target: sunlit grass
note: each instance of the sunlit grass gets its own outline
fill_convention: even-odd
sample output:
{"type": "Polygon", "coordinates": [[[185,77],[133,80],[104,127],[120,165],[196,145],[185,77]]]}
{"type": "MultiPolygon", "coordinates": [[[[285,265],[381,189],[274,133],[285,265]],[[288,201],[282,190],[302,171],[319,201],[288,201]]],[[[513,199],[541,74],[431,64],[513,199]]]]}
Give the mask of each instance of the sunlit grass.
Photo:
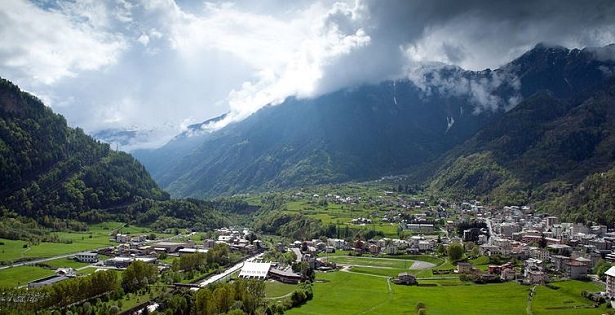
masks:
{"type": "Polygon", "coordinates": [[[0,287],[15,287],[25,285],[29,282],[38,279],[55,274],[53,270],[32,266],[22,266],[18,267],[13,267],[1,270],[0,271],[0,287]]]}

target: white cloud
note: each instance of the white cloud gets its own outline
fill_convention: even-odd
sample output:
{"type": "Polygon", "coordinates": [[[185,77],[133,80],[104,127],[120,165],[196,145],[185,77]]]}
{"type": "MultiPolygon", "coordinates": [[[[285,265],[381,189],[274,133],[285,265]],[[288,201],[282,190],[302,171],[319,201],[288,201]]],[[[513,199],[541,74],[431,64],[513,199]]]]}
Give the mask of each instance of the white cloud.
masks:
{"type": "Polygon", "coordinates": [[[80,23],[59,11],[42,9],[24,1],[1,1],[0,6],[0,37],[2,41],[0,48],[0,62],[4,71],[8,70],[17,78],[13,78],[32,86],[39,84],[50,85],[63,78],[77,76],[80,71],[86,71],[97,70],[115,63],[119,55],[126,47],[126,42],[119,36],[110,33],[97,31],[89,23],[80,23]]]}
{"type": "Polygon", "coordinates": [[[310,97],[322,92],[317,88],[328,66],[335,63],[337,58],[348,55],[353,51],[369,44],[370,39],[357,22],[360,17],[362,7],[358,4],[337,3],[329,10],[318,2],[309,7],[296,11],[294,17],[282,20],[269,16],[261,16],[239,10],[234,6],[225,4],[217,5],[206,5],[204,16],[196,16],[192,14],[180,14],[183,24],[178,24],[173,30],[172,46],[190,58],[209,49],[225,51],[240,59],[253,69],[253,77],[229,93],[228,101],[230,113],[225,120],[217,123],[220,127],[231,121],[243,119],[265,105],[281,103],[288,96],[310,97]]]}
{"type": "Polygon", "coordinates": [[[425,92],[467,93],[477,104],[477,110],[486,110],[498,106],[511,106],[519,100],[514,96],[507,100],[493,99],[492,92],[507,78],[498,73],[486,81],[440,77],[427,80],[424,75],[437,61],[475,70],[498,67],[541,41],[573,47],[602,46],[615,41],[615,3],[598,0],[592,7],[579,1],[561,1],[555,8],[550,1],[514,2],[510,1],[404,0],[383,3],[377,0],[303,1],[268,0],[258,1],[214,2],[159,0],[89,0],[28,2],[24,0],[0,1],[0,75],[41,97],[71,123],[91,132],[99,129],[130,127],[162,131],[147,133],[165,139],[192,123],[200,122],[225,112],[230,112],[223,124],[244,118],[268,103],[279,103],[289,96],[312,97],[339,89],[408,75],[419,84],[425,85],[425,92]],[[426,87],[437,82],[440,87],[426,87]]]}

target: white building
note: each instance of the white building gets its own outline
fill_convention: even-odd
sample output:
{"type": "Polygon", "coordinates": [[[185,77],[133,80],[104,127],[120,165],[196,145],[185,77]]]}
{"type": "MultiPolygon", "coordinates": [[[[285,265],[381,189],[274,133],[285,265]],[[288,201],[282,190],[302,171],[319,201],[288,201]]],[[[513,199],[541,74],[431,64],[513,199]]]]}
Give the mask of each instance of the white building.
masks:
{"type": "Polygon", "coordinates": [[[98,255],[97,253],[87,252],[76,253],[75,257],[79,262],[94,263],[98,262],[98,255]]]}
{"type": "Polygon", "coordinates": [[[267,276],[271,267],[271,263],[266,263],[250,262],[246,261],[240,271],[239,278],[245,278],[249,279],[253,278],[258,279],[266,279],[267,276]]]}
{"type": "Polygon", "coordinates": [[[615,297],[615,266],[609,269],[605,272],[606,278],[606,292],[607,296],[611,297],[615,297]]]}

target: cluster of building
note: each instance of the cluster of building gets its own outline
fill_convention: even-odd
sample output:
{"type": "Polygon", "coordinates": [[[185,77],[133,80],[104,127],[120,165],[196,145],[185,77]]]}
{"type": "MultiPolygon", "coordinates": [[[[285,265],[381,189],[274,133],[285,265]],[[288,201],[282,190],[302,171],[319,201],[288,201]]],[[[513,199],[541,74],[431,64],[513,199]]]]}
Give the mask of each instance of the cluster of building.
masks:
{"type": "MultiPolygon", "coordinates": [[[[334,252],[336,248],[340,249],[346,247],[346,242],[338,239],[329,239],[326,243],[319,239],[315,239],[310,241],[295,241],[288,247],[281,243],[278,244],[276,250],[281,252],[288,251],[292,252],[295,257],[294,263],[306,262],[311,270],[329,271],[328,270],[336,269],[336,264],[321,260],[315,257],[322,252],[334,252]]],[[[292,270],[291,266],[283,266],[277,262],[262,262],[246,261],[240,270],[239,278],[254,279],[270,279],[285,283],[295,284],[305,280],[305,275],[292,270]]]]}
{"type": "Polygon", "coordinates": [[[503,209],[489,210],[478,205],[463,209],[463,214],[471,213],[475,216],[483,219],[489,227],[488,233],[480,233],[477,238],[481,255],[499,255],[524,260],[524,268],[521,277],[527,283],[545,283],[552,274],[573,279],[582,279],[587,277],[589,271],[605,257],[608,261],[611,256],[615,258],[612,250],[615,243],[615,233],[608,232],[606,225],[587,225],[576,223],[559,223],[559,217],[535,214],[529,207],[504,207],[503,209]]]}
{"type": "Polygon", "coordinates": [[[329,238],[325,243],[319,240],[308,241],[308,244],[315,244],[317,249],[331,252],[337,250],[351,250],[358,254],[363,254],[363,253],[376,255],[381,254],[397,255],[398,254],[418,254],[433,251],[438,244],[438,240],[437,236],[414,235],[408,239],[396,239],[386,238],[367,240],[354,240],[352,243],[342,239],[329,238]]]}
{"type": "MultiPolygon", "coordinates": [[[[184,242],[163,241],[153,242],[144,235],[135,235],[117,234],[111,239],[120,244],[92,252],[81,252],[74,255],[74,259],[80,262],[94,264],[99,268],[112,268],[123,269],[128,267],[132,262],[139,261],[146,263],[155,264],[162,270],[169,267],[158,262],[160,255],[178,256],[199,253],[205,253],[217,244],[222,243],[228,245],[231,250],[235,250],[247,255],[254,254],[262,249],[259,240],[253,240],[251,245],[246,236],[251,232],[247,230],[240,231],[230,228],[215,229],[218,239],[207,239],[199,243],[193,240],[188,240],[184,242]],[[98,255],[103,255],[111,257],[101,261],[98,255]]],[[[60,268],[59,274],[30,282],[27,287],[38,287],[52,284],[76,276],[76,272],[67,273],[65,268],[60,268]]]]}
{"type": "Polygon", "coordinates": [[[277,264],[269,262],[252,262],[246,261],[242,267],[238,277],[246,279],[260,279],[262,280],[269,279],[291,284],[296,284],[303,280],[303,276],[293,272],[290,268],[280,269],[278,268],[277,264]]]}

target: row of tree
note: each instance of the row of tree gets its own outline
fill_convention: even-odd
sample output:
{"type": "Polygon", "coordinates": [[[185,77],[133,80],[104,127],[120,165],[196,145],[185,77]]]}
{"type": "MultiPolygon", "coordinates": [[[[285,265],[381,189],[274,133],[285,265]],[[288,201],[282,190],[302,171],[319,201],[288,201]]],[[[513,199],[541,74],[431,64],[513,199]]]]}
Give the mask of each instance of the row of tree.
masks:
{"type": "Polygon", "coordinates": [[[119,288],[118,283],[118,274],[114,271],[101,271],[93,274],[89,276],[70,279],[59,282],[51,286],[30,289],[20,288],[0,288],[0,313],[17,314],[26,314],[33,313],[40,310],[54,308],[58,309],[79,302],[107,293],[113,292],[119,288]]]}
{"type": "Polygon", "coordinates": [[[230,253],[228,245],[224,244],[216,244],[215,246],[205,253],[199,253],[183,255],[173,261],[172,268],[175,271],[181,270],[184,271],[190,271],[197,270],[203,272],[226,265],[230,262],[230,253]]]}
{"type": "Polygon", "coordinates": [[[197,314],[201,314],[205,315],[226,313],[233,309],[237,309],[249,314],[253,314],[262,302],[265,295],[265,284],[263,281],[251,279],[252,280],[240,280],[215,286],[209,286],[196,292],[196,308],[197,314]]]}

